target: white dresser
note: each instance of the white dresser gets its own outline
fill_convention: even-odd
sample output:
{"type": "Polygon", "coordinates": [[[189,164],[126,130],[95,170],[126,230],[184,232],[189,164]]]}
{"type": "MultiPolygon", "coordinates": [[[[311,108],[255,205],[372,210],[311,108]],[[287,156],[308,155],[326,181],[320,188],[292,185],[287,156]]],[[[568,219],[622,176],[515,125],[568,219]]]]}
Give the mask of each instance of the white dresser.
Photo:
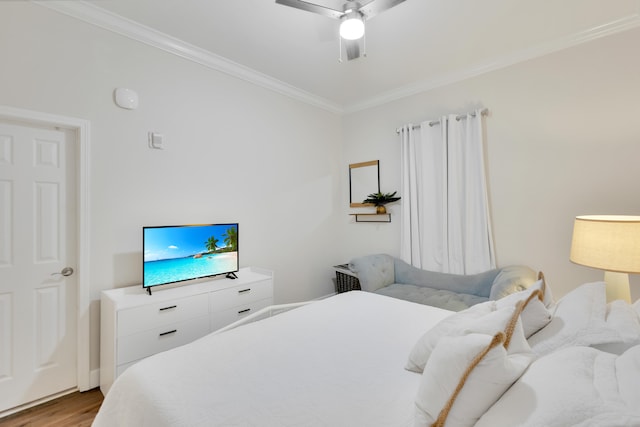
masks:
{"type": "Polygon", "coordinates": [[[273,304],[273,275],[271,271],[258,268],[243,268],[237,273],[238,279],[219,278],[175,287],[159,287],[154,289],[151,296],[140,285],[103,291],[101,299],[100,389],[105,396],[116,377],[127,368],[143,358],[190,342],[258,310],[273,304]]]}

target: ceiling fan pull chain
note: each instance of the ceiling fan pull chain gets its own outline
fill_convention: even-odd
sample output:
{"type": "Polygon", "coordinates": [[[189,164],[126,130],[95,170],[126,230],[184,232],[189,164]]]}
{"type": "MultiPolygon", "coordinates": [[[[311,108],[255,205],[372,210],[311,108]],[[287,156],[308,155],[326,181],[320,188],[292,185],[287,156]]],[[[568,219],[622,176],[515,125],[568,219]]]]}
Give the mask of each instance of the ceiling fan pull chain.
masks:
{"type": "Polygon", "coordinates": [[[342,37],[339,36],[339,63],[341,63],[343,62],[342,57],[342,37]]]}
{"type": "Polygon", "coordinates": [[[363,36],[363,57],[365,57],[367,56],[367,52],[366,35],[366,30],[363,36]]]}

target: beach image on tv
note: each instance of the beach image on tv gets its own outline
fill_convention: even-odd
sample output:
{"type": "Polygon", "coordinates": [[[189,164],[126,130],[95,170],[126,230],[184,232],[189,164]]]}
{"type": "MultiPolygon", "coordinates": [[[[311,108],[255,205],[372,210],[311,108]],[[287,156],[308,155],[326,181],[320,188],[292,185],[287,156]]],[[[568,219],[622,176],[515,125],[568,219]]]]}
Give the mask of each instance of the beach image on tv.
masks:
{"type": "Polygon", "coordinates": [[[147,287],[238,271],[238,224],[217,224],[215,225],[202,225],[159,227],[144,227],[143,232],[144,263],[143,268],[143,286],[147,287]]]}

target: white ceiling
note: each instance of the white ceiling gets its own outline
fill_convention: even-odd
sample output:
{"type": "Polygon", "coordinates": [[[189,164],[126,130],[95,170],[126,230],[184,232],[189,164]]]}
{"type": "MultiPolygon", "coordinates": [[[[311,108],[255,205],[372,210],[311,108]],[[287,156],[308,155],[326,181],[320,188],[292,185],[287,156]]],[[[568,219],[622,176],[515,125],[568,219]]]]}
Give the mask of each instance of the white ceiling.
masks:
{"type": "Polygon", "coordinates": [[[339,62],[338,22],[329,18],[277,4],[272,0],[91,0],[76,2],[45,1],[40,4],[65,12],[152,44],[161,44],[168,50],[204,61],[211,66],[338,112],[354,111],[448,83],[640,25],[640,0],[409,0],[372,18],[367,24],[366,57],[351,61],[339,62]],[[153,42],[165,35],[170,36],[161,43],[153,42]]]}

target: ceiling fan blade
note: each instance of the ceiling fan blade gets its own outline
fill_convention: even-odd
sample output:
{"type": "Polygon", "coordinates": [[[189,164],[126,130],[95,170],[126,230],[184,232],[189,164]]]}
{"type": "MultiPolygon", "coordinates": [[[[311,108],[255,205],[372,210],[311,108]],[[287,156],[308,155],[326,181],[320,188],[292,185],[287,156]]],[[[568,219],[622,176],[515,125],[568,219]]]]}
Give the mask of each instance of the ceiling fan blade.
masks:
{"type": "Polygon", "coordinates": [[[359,9],[365,16],[368,19],[378,14],[379,13],[391,8],[405,1],[406,0],[374,0],[359,9]]]}
{"type": "Polygon", "coordinates": [[[276,3],[288,6],[302,10],[307,11],[325,16],[336,19],[340,19],[344,12],[336,10],[326,7],[307,2],[302,0],[276,0],[276,3]]]}
{"type": "Polygon", "coordinates": [[[343,42],[345,46],[348,61],[349,60],[351,60],[356,59],[360,57],[360,47],[359,40],[347,40],[343,39],[343,42]]]}

